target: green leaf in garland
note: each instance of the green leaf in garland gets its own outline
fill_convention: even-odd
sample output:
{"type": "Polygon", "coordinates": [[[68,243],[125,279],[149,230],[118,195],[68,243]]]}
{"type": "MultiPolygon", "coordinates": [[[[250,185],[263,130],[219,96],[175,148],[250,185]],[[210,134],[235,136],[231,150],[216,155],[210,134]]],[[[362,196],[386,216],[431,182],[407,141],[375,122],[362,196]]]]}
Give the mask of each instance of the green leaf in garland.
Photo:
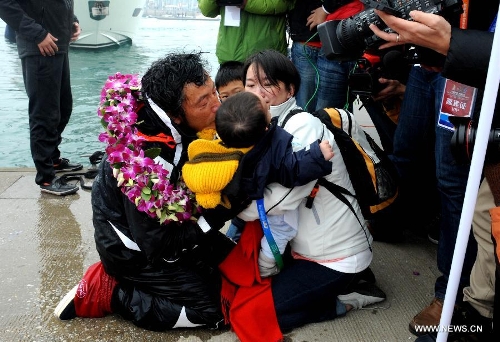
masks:
{"type": "Polygon", "coordinates": [[[145,201],[149,201],[151,198],[151,189],[148,187],[144,187],[141,191],[141,196],[145,201]]]}
{"type": "Polygon", "coordinates": [[[161,149],[159,148],[150,148],[146,150],[145,149],[144,155],[149,158],[154,159],[160,155],[161,149]]]}
{"type": "Polygon", "coordinates": [[[163,224],[168,217],[167,218],[167,214],[164,210],[161,214],[160,219],[160,224],[163,224]]]}
{"type": "Polygon", "coordinates": [[[108,126],[108,123],[104,120],[104,116],[102,119],[101,117],[101,124],[104,128],[105,129],[107,130],[108,126]]]}

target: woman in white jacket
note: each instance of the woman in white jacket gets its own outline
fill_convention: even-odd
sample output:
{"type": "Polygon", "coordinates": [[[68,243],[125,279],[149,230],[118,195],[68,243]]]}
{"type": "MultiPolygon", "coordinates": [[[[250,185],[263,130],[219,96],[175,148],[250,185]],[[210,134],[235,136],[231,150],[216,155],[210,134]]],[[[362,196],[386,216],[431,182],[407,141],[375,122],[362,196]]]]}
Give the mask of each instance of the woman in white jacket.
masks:
{"type": "MultiPolygon", "coordinates": [[[[272,292],[279,325],[283,332],[305,324],[332,319],[353,309],[385,300],[385,294],[373,285],[374,277],[368,268],[372,260],[372,238],[364,221],[360,224],[349,208],[325,188],[320,186],[309,209],[305,205],[308,197],[315,186],[315,181],[306,185],[289,189],[274,183],[268,186],[265,195],[264,202],[268,215],[277,215],[284,214],[288,224],[298,226],[298,234],[291,242],[292,259],[272,281],[272,292]],[[361,273],[371,273],[371,282],[358,284],[361,273]]],[[[261,96],[269,106],[273,117],[278,117],[278,124],[282,125],[284,119],[291,110],[298,109],[294,96],[300,85],[300,77],[293,63],[285,56],[275,50],[264,50],[253,55],[245,62],[244,75],[245,90],[261,96]]],[[[293,143],[294,150],[302,149],[317,140],[328,139],[333,148],[334,152],[332,171],[327,180],[354,192],[343,160],[332,134],[317,118],[306,112],[301,112],[292,116],[284,125],[284,129],[294,136],[293,143]]],[[[258,219],[257,205],[251,205],[238,216],[247,222],[258,219]]],[[[359,218],[363,217],[358,204],[354,198],[349,198],[350,203],[356,211],[359,218]]]]}

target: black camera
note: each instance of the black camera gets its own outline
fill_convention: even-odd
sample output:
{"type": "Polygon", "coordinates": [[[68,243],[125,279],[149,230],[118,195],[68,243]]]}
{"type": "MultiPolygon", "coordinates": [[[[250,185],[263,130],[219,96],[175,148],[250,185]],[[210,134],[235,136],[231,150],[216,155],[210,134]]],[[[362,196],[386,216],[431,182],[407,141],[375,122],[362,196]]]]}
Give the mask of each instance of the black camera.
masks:
{"type": "Polygon", "coordinates": [[[354,97],[358,96],[363,100],[368,98],[380,92],[386,85],[379,83],[379,78],[383,78],[400,81],[401,83],[406,84],[410,67],[405,53],[396,47],[385,52],[381,57],[377,56],[371,56],[379,59],[371,60],[364,57],[357,60],[356,66],[348,78],[348,82],[350,94],[354,97]]]}
{"type": "MultiPolygon", "coordinates": [[[[471,160],[476,138],[477,130],[477,123],[468,117],[450,117],[450,121],[455,127],[455,131],[452,137],[450,148],[453,156],[457,162],[464,164],[469,163],[471,160]]],[[[491,128],[489,134],[486,154],[485,157],[485,162],[490,163],[496,163],[500,161],[500,128],[491,128]]]]}
{"type": "Polygon", "coordinates": [[[368,8],[351,17],[345,19],[328,21],[318,25],[317,29],[322,45],[325,54],[328,59],[333,59],[342,61],[355,60],[360,57],[365,50],[374,50],[384,42],[370,30],[369,25],[374,24],[382,30],[386,32],[394,32],[375,14],[374,9],[378,9],[407,20],[412,20],[408,13],[413,10],[417,10],[425,12],[438,14],[446,17],[455,14],[463,13],[462,0],[360,0],[368,8]]]}
{"type": "Polygon", "coordinates": [[[360,58],[357,62],[356,66],[352,73],[349,75],[348,82],[350,94],[354,97],[358,96],[362,99],[366,99],[382,90],[383,86],[378,80],[382,75],[382,71],[381,67],[378,63],[373,65],[370,61],[365,58],[360,58]]]}

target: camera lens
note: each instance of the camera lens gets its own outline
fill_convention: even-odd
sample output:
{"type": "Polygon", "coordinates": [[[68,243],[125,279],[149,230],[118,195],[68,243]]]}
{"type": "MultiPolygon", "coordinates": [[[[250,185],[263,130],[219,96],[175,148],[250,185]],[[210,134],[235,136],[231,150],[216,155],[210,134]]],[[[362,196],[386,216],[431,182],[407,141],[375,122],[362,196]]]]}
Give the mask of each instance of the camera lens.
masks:
{"type": "Polygon", "coordinates": [[[450,146],[451,152],[456,161],[461,164],[465,164],[469,163],[472,156],[474,145],[476,130],[472,125],[472,121],[467,117],[456,117],[450,116],[450,122],[454,125],[455,129],[454,133],[452,137],[450,146]]]}
{"type": "MultiPolygon", "coordinates": [[[[470,118],[454,117],[450,117],[450,120],[455,127],[455,131],[452,137],[450,146],[451,152],[456,161],[463,164],[470,163],[474,149],[477,131],[477,124],[470,120],[470,118]]],[[[492,163],[500,162],[500,128],[492,128],[489,133],[488,140],[487,149],[485,157],[485,162],[492,163]]]]}
{"type": "Polygon", "coordinates": [[[486,152],[485,161],[489,163],[495,163],[500,161],[500,128],[492,128],[490,131],[489,135],[487,151],[486,152]]]}
{"type": "Polygon", "coordinates": [[[418,10],[429,13],[435,13],[451,15],[457,15],[463,12],[461,0],[388,0],[384,1],[378,0],[361,0],[362,3],[366,5],[366,9],[345,19],[327,21],[317,26],[317,28],[325,55],[329,59],[340,60],[352,60],[360,57],[365,50],[377,51],[377,49],[384,41],[374,34],[369,28],[370,24],[374,24],[382,30],[389,32],[394,32],[374,13],[374,8],[389,11],[396,14],[402,18],[410,20],[409,12],[412,10],[418,10]]]}

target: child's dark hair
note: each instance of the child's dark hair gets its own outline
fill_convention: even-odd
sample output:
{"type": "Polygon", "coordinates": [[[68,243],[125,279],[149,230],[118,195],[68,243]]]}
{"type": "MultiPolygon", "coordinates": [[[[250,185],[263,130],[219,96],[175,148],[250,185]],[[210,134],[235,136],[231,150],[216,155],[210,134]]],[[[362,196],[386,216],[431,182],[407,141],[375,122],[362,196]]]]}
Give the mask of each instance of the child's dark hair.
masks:
{"type": "Polygon", "coordinates": [[[230,97],[224,102],[221,105],[217,111],[215,121],[217,134],[227,147],[238,148],[250,147],[256,144],[264,135],[268,125],[267,112],[263,106],[261,101],[257,95],[249,92],[241,92],[230,97]]]}
{"type": "Polygon", "coordinates": [[[215,84],[217,91],[221,86],[225,86],[234,81],[238,81],[238,80],[243,82],[243,63],[238,61],[228,61],[221,64],[217,73],[215,77],[215,84]]]}

